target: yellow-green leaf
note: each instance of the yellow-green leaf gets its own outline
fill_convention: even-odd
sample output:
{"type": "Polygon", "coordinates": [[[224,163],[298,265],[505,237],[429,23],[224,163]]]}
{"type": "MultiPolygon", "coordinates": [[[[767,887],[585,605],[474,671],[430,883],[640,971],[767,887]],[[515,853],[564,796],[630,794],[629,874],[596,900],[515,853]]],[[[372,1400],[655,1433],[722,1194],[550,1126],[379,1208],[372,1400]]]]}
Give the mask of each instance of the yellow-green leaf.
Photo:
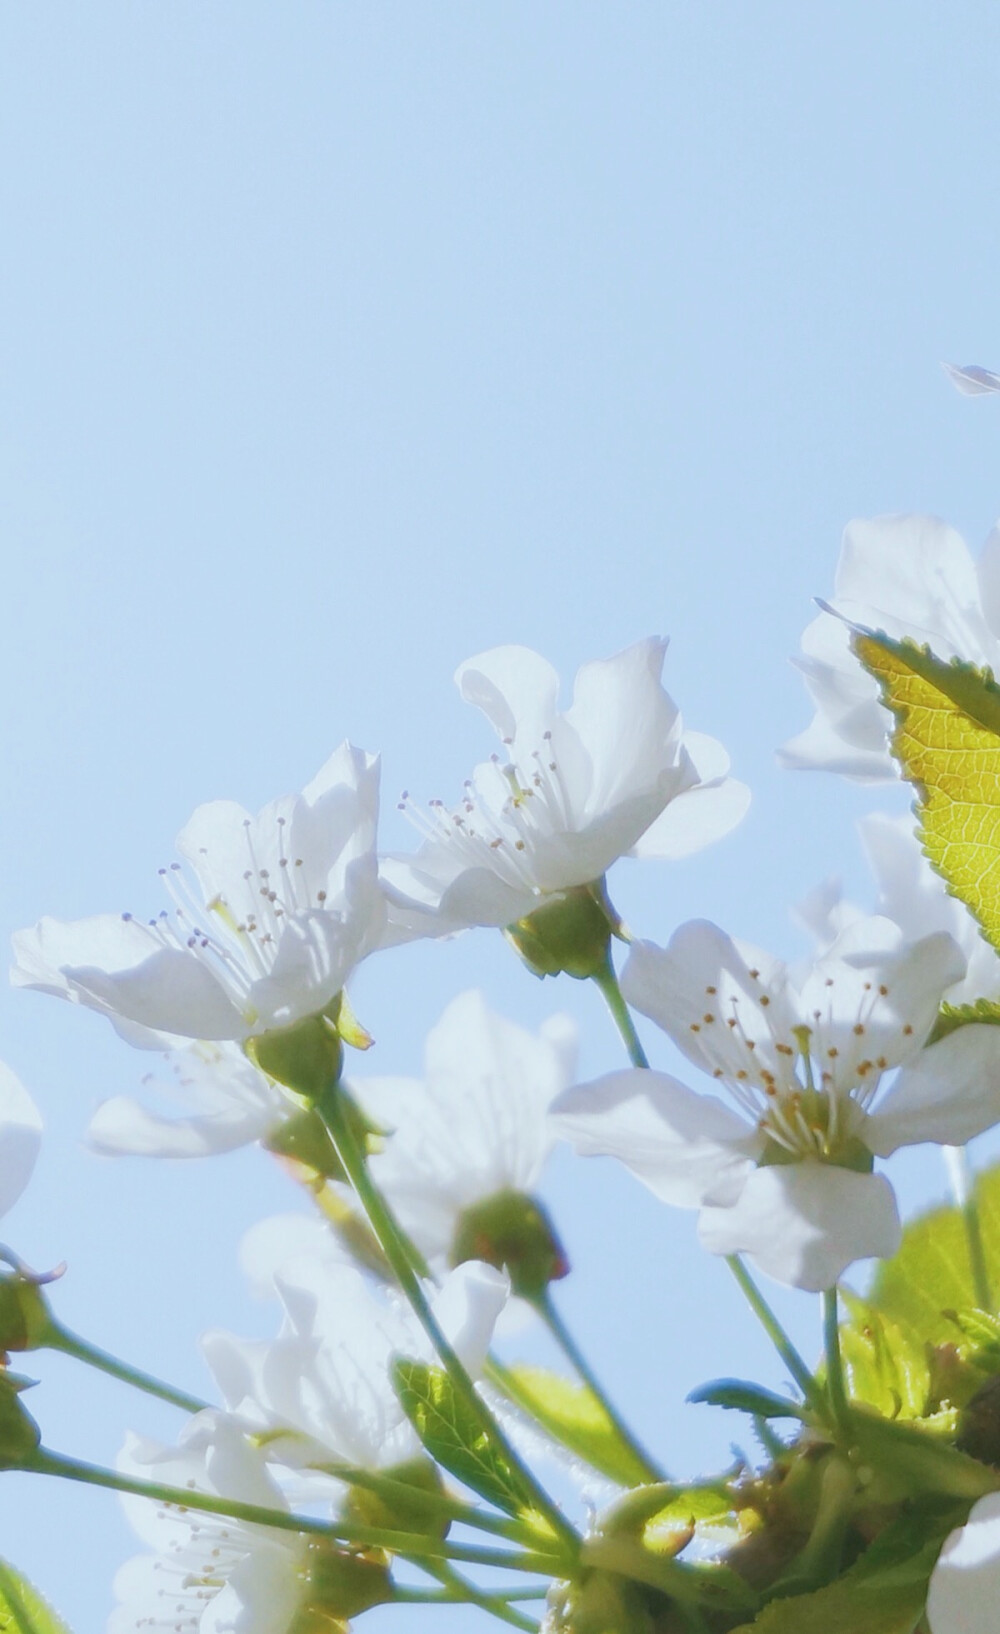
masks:
{"type": "Polygon", "coordinates": [[[650,1481],[650,1470],[624,1441],[593,1392],[543,1368],[519,1365],[505,1371],[503,1383],[519,1406],[528,1413],[555,1439],[599,1472],[620,1485],[631,1487],[650,1481]]]}
{"type": "MultiPolygon", "coordinates": [[[[943,1313],[975,1307],[977,1303],[962,1216],[957,1208],[945,1206],[916,1217],[905,1228],[901,1248],[891,1260],[880,1262],[868,1300],[879,1312],[922,1343],[941,1344],[956,1340],[959,1336],[953,1320],[943,1313]]],[[[1000,1167],[984,1171],[977,1177],[975,1192],[980,1219],[987,1274],[996,1299],[1000,1302],[1000,1167]]]]}
{"type": "Polygon", "coordinates": [[[68,1627],[45,1602],[25,1578],[7,1563],[0,1561],[0,1634],[69,1634],[68,1627]]]}
{"type": "Polygon", "coordinates": [[[534,1513],[533,1498],[499,1444],[488,1434],[484,1423],[457,1394],[448,1376],[442,1370],[413,1360],[398,1358],[393,1369],[393,1383],[400,1402],[426,1450],[445,1469],[486,1500],[512,1516],[526,1516],[534,1513]]]}
{"type": "Polygon", "coordinates": [[[1000,950],[1000,689],[990,672],[960,661],[945,662],[911,641],[894,641],[882,634],[856,631],[852,639],[855,654],[881,687],[882,699],[895,718],[891,747],[907,779],[917,787],[921,839],[928,858],[954,894],[971,909],[989,941],[1000,950]]]}
{"type": "Polygon", "coordinates": [[[901,1327],[871,1305],[844,1290],[843,1296],[851,1318],[840,1329],[841,1348],[851,1399],[871,1406],[888,1418],[914,1419],[924,1416],[930,1388],[930,1372],[926,1346],[922,1338],[901,1327]]]}

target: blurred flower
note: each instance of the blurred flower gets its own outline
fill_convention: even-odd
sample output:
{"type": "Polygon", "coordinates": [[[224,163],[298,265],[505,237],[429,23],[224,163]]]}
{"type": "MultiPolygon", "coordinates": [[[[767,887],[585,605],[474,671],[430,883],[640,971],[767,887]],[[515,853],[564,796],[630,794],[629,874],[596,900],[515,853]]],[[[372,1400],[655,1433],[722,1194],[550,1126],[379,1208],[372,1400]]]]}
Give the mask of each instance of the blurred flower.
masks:
{"type": "Polygon", "coordinates": [[[928,645],[940,659],[959,658],[1000,672],[1000,527],[993,530],[977,564],[959,534],[939,520],[920,516],[889,516],[847,525],[836,574],[832,612],[824,611],[806,628],[802,638],[802,657],[796,660],[818,709],[812,724],[779,752],[784,765],[797,769],[827,769],[861,780],[884,781],[899,775],[887,746],[891,719],[879,701],[878,684],[864,670],[850,648],[850,630],[843,620],[928,645]]]}
{"type": "Polygon", "coordinates": [[[961,1144],[1000,1119],[1000,1096],[985,1069],[996,1049],[991,1027],[969,1026],[922,1050],[938,1014],[942,993],[962,976],[965,962],[951,937],[940,933],[909,944],[888,920],[873,917],[847,926],[828,953],[800,972],[700,921],[680,927],[666,951],[647,943],[634,945],[621,985],[628,1000],[660,1025],[687,1056],[726,1090],[734,1109],[657,1071],[618,1072],[566,1092],[553,1110],[556,1123],[579,1152],[616,1155],[664,1201],[700,1209],[699,1237],[710,1252],[744,1253],[776,1280],[815,1291],[832,1286],[849,1263],[862,1257],[892,1255],[901,1231],[893,1193],[885,1178],[872,1172],[873,1158],[922,1141],[961,1144]],[[903,1069],[872,1111],[886,1073],[903,1069]]]}
{"type": "Polygon", "coordinates": [[[966,1524],[951,1533],[945,1543],[931,1576],[927,1604],[927,1617],[930,1634],[994,1634],[997,1626],[997,1607],[1000,1602],[1000,1493],[990,1493],[973,1506],[966,1524]]]}
{"type": "Polygon", "coordinates": [[[977,365],[960,366],[944,362],[942,367],[956,389],[961,395],[976,396],[1000,391],[1000,375],[977,365]]]}
{"type": "MultiPolygon", "coordinates": [[[[876,913],[893,921],[911,941],[940,930],[949,933],[960,947],[967,964],[965,976],[946,990],[945,999],[950,1005],[974,1004],[979,998],[1000,999],[1000,957],[984,937],[974,917],[959,899],[949,894],[941,877],[932,869],[921,848],[912,817],[873,813],[860,820],[858,828],[877,888],[876,913]]],[[[796,907],[796,916],[814,936],[824,951],[848,923],[863,916],[862,910],[844,899],[836,882],[828,881],[796,907]]]]}
{"type": "MultiPolygon", "coordinates": [[[[252,1432],[269,1432],[268,1450],[285,1462],[297,1464],[341,1462],[374,1470],[400,1464],[419,1453],[419,1443],[392,1389],[390,1366],[397,1355],[434,1362],[431,1345],[411,1310],[398,1299],[378,1293],[357,1270],[343,1263],[335,1249],[296,1258],[277,1271],[274,1280],[284,1311],[282,1330],[275,1341],[246,1341],[218,1331],[204,1337],[204,1352],[228,1406],[252,1432]],[[272,1435],[281,1426],[295,1433],[292,1437],[272,1435]]],[[[472,1375],[481,1370],[508,1293],[508,1280],[490,1266],[469,1262],[452,1271],[430,1300],[439,1325],[472,1375]]]]}
{"type": "Polygon", "coordinates": [[[191,870],[192,880],[178,862],[159,871],[176,907],[145,924],[125,913],[69,923],[49,919],[15,935],[13,983],[58,994],[108,1015],[126,1026],[202,1040],[244,1040],[322,1012],[337,996],[354,966],[378,943],[384,929],[385,903],[378,886],[375,847],[378,798],[377,759],[344,743],[299,796],[280,797],[253,818],[234,802],[216,801],[199,807],[177,840],[177,849],[191,870]]]}
{"type": "Polygon", "coordinates": [[[190,1109],[186,1114],[164,1115],[131,1096],[115,1096],[100,1104],[88,1127],[88,1142],[92,1149],[106,1155],[133,1155],[170,1158],[205,1156],[229,1151],[267,1136],[297,1109],[295,1103],[249,1061],[237,1045],[225,1043],[195,1043],[164,1053],[167,1077],[145,1074],[143,1086],[190,1109]]]}
{"type": "Polygon", "coordinates": [[[550,1104],[573,1078],[576,1038],[574,1025],[566,1016],[553,1016],[536,1036],[491,1011],[481,993],[472,990],[454,999],[426,1040],[424,1082],[405,1079],[354,1080],[351,1087],[365,1112],[380,1126],[390,1131],[384,1150],[370,1159],[370,1171],[403,1227],[435,1271],[452,1265],[465,1212],[503,1194],[532,1192],[555,1137],[547,1115],[550,1104]]]}
{"type": "Polygon", "coordinates": [[[0,1215],[5,1214],[19,1198],[31,1177],[40,1147],[42,1124],[40,1115],[33,1101],[10,1068],[0,1061],[0,1215]]]}
{"type": "Polygon", "coordinates": [[[745,812],[750,793],[728,776],[729,758],[713,738],[684,732],[679,712],[659,681],[667,643],[651,637],[609,659],[585,664],[577,674],[572,707],[557,711],[558,676],[536,652],[517,646],[498,647],[465,662],[455,674],[462,696],[482,709],[503,741],[504,752],[477,767],[454,811],[435,800],[425,815],[404,794],[402,804],[426,838],[415,856],[391,856],[383,860],[383,876],[400,934],[424,934],[476,924],[506,926],[526,917],[552,894],[595,883],[620,856],[677,858],[698,850],[731,829],[745,812]]]}
{"type": "MultiPolygon", "coordinates": [[[[179,1634],[215,1634],[238,1629],[241,1634],[287,1634],[307,1595],[308,1544],[303,1536],[132,1495],[123,1495],[122,1502],[133,1529],[151,1552],[131,1558],[118,1570],[113,1587],[118,1603],[108,1622],[108,1634],[133,1634],[137,1628],[168,1629],[179,1634]]],[[[130,1435],[118,1460],[119,1471],[130,1476],[283,1511],[288,1507],[259,1452],[251,1447],[237,1426],[221,1414],[205,1412],[192,1419],[174,1449],[130,1435]]]]}

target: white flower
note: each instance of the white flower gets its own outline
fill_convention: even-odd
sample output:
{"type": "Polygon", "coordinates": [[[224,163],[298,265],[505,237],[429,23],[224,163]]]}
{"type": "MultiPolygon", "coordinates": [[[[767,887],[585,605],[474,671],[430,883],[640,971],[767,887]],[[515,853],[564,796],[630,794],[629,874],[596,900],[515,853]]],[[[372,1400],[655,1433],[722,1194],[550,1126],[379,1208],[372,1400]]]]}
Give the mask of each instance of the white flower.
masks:
{"type": "Polygon", "coordinates": [[[631,954],[622,983],[627,1000],[661,1025],[688,1058],[711,1075],[730,1102],[695,1092],[664,1073],[642,1070],[614,1073],[562,1096],[553,1113],[565,1136],[583,1153],[616,1155],[664,1201],[700,1209],[699,1236],[710,1252],[745,1253],[775,1279],[814,1291],[832,1286],[852,1260],[895,1253],[901,1232],[893,1191],[884,1177],[871,1172],[872,1159],[924,1140],[959,1145],[1000,1119],[1000,1097],[984,1069],[996,1045],[989,1026],[969,1026],[922,1051],[946,989],[963,975],[963,959],[951,937],[940,933],[908,945],[891,922],[877,918],[850,924],[827,954],[801,973],[699,921],[681,927],[666,950],[638,943],[631,954]],[[887,1073],[903,1068],[887,1092],[878,1096],[887,1073]]]}
{"type": "Polygon", "coordinates": [[[166,1116],[130,1096],[116,1096],[101,1103],[90,1122],[87,1141],[93,1150],[108,1155],[130,1155],[177,1158],[220,1154],[269,1136],[298,1106],[249,1061],[237,1045],[225,1042],[193,1044],[166,1052],[163,1059],[170,1075],[165,1082],[150,1072],[143,1079],[144,1087],[189,1109],[186,1115],[166,1116]]]}
{"type": "MultiPolygon", "coordinates": [[[[127,1494],[122,1500],[131,1525],[151,1553],[133,1557],[117,1573],[114,1584],[117,1605],[108,1622],[108,1634],[132,1634],[140,1628],[184,1634],[288,1634],[306,1595],[309,1544],[303,1536],[127,1494]]],[[[208,1411],[192,1420],[173,1449],[129,1435],[117,1465],[123,1474],[286,1512],[288,1507],[259,1452],[252,1448],[232,1420],[208,1411]]]]}
{"type": "Polygon", "coordinates": [[[501,1192],[529,1193],[536,1184],[555,1136],[547,1116],[550,1104],[571,1080],[575,1056],[576,1029],[566,1016],[553,1016],[536,1036],[491,1011],[481,993],[472,990],[455,998],[426,1038],[424,1083],[407,1079],[352,1080],[352,1091],[376,1124],[391,1131],[384,1150],[370,1159],[370,1173],[407,1233],[436,1271],[447,1266],[462,1212],[501,1192]]]}
{"type": "Polygon", "coordinates": [[[40,1146],[42,1125],[41,1118],[33,1101],[10,1068],[0,1061],[0,1216],[6,1213],[19,1198],[32,1174],[40,1146]]]}
{"type": "Polygon", "coordinates": [[[952,383],[961,395],[976,396],[1000,391],[1000,375],[977,365],[960,366],[944,362],[942,366],[952,383]]]}
{"type": "MultiPolygon", "coordinates": [[[[939,931],[947,931],[959,945],[967,965],[965,976],[945,991],[945,1000],[952,1005],[974,1004],[979,998],[1000,999],[1000,957],[983,936],[975,919],[962,902],[948,893],[941,877],[932,869],[921,848],[911,816],[893,817],[875,812],[860,820],[857,827],[877,886],[877,913],[895,922],[909,941],[939,931]]],[[[797,917],[813,932],[821,946],[830,944],[847,923],[861,916],[861,910],[844,901],[836,884],[831,881],[814,893],[796,910],[797,917]]]]}
{"type": "Polygon", "coordinates": [[[585,664],[576,675],[573,705],[564,713],[557,710],[558,676],[536,652],[517,646],[502,646],[466,661],[455,674],[462,696],[483,710],[503,741],[504,753],[477,767],[454,811],[435,800],[428,816],[418,814],[406,795],[402,801],[426,837],[417,855],[385,858],[383,876],[399,922],[414,930],[413,915],[432,914],[450,928],[474,924],[505,926],[527,915],[552,893],[596,882],[620,856],[677,858],[698,850],[731,829],[744,814],[750,794],[727,776],[729,759],[715,739],[683,731],[679,712],[659,682],[666,643],[653,638],[637,643],[611,659],[585,664]]]}
{"type": "Polygon", "coordinates": [[[825,611],[806,628],[802,638],[802,657],[796,660],[818,709],[808,729],[785,745],[780,754],[785,765],[797,769],[828,769],[862,780],[883,781],[899,775],[887,745],[891,719],[879,701],[877,682],[866,673],[850,649],[850,630],[844,620],[928,645],[940,659],[956,657],[1000,671],[1000,527],[993,530],[977,564],[959,534],[938,519],[918,516],[892,516],[850,523],[844,534],[832,605],[839,618],[825,611]]]}
{"type": "Polygon", "coordinates": [[[996,1634],[998,1606],[1000,1602],[1000,1493],[990,1493],[973,1506],[966,1524],[951,1533],[945,1543],[931,1576],[927,1604],[927,1617],[930,1634],[996,1634]]]}
{"type": "Polygon", "coordinates": [[[135,1027],[199,1040],[244,1040],[322,1011],[341,990],[353,967],[378,943],[384,929],[385,905],[378,886],[375,847],[378,795],[378,760],[344,743],[299,796],[280,797],[253,818],[234,802],[218,801],[198,807],[176,844],[194,879],[177,862],[159,871],[176,907],[145,924],[125,913],[66,924],[49,919],[15,936],[14,983],[59,994],[135,1027]]]}
{"type": "MultiPolygon", "coordinates": [[[[269,1448],[285,1461],[302,1465],[334,1462],[372,1469],[392,1467],[417,1454],[420,1445],[393,1391],[389,1367],[397,1354],[430,1362],[437,1360],[412,1311],[399,1300],[379,1293],[332,1249],[288,1262],[274,1278],[284,1309],[283,1329],[275,1341],[245,1341],[219,1331],[205,1335],[202,1346],[228,1406],[255,1432],[289,1428],[296,1436],[269,1440],[269,1448]]],[[[471,1261],[452,1271],[430,1301],[441,1328],[470,1373],[480,1372],[509,1289],[506,1277],[486,1265],[471,1261]]]]}

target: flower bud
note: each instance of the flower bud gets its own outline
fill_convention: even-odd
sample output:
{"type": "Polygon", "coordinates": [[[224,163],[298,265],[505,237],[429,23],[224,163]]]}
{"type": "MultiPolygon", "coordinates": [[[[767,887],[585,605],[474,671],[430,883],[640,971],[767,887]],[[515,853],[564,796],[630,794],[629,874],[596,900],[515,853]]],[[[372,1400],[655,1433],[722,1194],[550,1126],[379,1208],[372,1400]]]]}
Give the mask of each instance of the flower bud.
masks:
{"type": "Polygon", "coordinates": [[[620,922],[609,900],[603,879],[590,884],[574,887],[552,895],[544,904],[525,917],[506,927],[504,934],[531,971],[539,977],[566,973],[578,979],[585,979],[599,974],[607,968],[611,936],[619,931],[620,922]]]}
{"type": "Polygon", "coordinates": [[[408,1489],[405,1493],[393,1491],[390,1496],[358,1486],[351,1487],[342,1509],[342,1518],[382,1529],[418,1533],[427,1537],[444,1538],[450,1527],[450,1518],[442,1514],[437,1504],[426,1502],[428,1494],[432,1500],[443,1496],[444,1488],[440,1471],[432,1461],[422,1454],[378,1472],[387,1481],[408,1489]]]}
{"type": "Polygon", "coordinates": [[[538,1300],[551,1281],[565,1277],[570,1269],[567,1257],[546,1210],[532,1197],[517,1190],[502,1190],[465,1209],[459,1217],[450,1253],[450,1262],[453,1267],[470,1260],[481,1260],[509,1274],[513,1293],[530,1300],[538,1300]]]}

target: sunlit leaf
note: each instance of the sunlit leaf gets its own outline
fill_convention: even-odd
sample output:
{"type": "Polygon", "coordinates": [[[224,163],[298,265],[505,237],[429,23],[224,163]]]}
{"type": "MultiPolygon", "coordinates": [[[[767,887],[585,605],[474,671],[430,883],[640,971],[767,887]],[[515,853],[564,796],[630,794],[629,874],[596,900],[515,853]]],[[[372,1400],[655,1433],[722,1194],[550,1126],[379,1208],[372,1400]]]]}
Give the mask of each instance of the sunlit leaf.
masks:
{"type": "Polygon", "coordinates": [[[633,1450],[624,1442],[593,1392],[543,1368],[516,1366],[505,1371],[504,1383],[520,1407],[531,1415],[553,1438],[611,1480],[623,1486],[633,1487],[649,1480],[649,1471],[633,1450]]]}
{"type": "Polygon", "coordinates": [[[930,1373],[926,1344],[909,1329],[904,1329],[870,1304],[844,1291],[843,1296],[850,1318],[840,1329],[841,1348],[851,1399],[871,1406],[888,1418],[913,1419],[924,1415],[930,1387],[930,1373]]]}
{"type": "Polygon", "coordinates": [[[0,1634],[69,1634],[68,1627],[44,1601],[27,1580],[7,1563],[0,1561],[0,1634]]]}
{"type": "MultiPolygon", "coordinates": [[[[941,1344],[955,1341],[959,1336],[950,1312],[974,1308],[977,1303],[963,1220],[957,1207],[943,1206],[916,1217],[905,1227],[901,1248],[893,1258],[880,1263],[869,1296],[869,1303],[918,1342],[941,1344]]],[[[1000,1300],[1000,1168],[995,1167],[978,1175],[975,1187],[989,1282],[1000,1300]]]]}
{"type": "Polygon", "coordinates": [[[734,1379],[719,1379],[700,1387],[688,1394],[688,1401],[695,1404],[705,1404],[742,1411],[763,1419],[780,1418],[803,1418],[802,1408],[787,1398],[748,1382],[734,1379]]]}

